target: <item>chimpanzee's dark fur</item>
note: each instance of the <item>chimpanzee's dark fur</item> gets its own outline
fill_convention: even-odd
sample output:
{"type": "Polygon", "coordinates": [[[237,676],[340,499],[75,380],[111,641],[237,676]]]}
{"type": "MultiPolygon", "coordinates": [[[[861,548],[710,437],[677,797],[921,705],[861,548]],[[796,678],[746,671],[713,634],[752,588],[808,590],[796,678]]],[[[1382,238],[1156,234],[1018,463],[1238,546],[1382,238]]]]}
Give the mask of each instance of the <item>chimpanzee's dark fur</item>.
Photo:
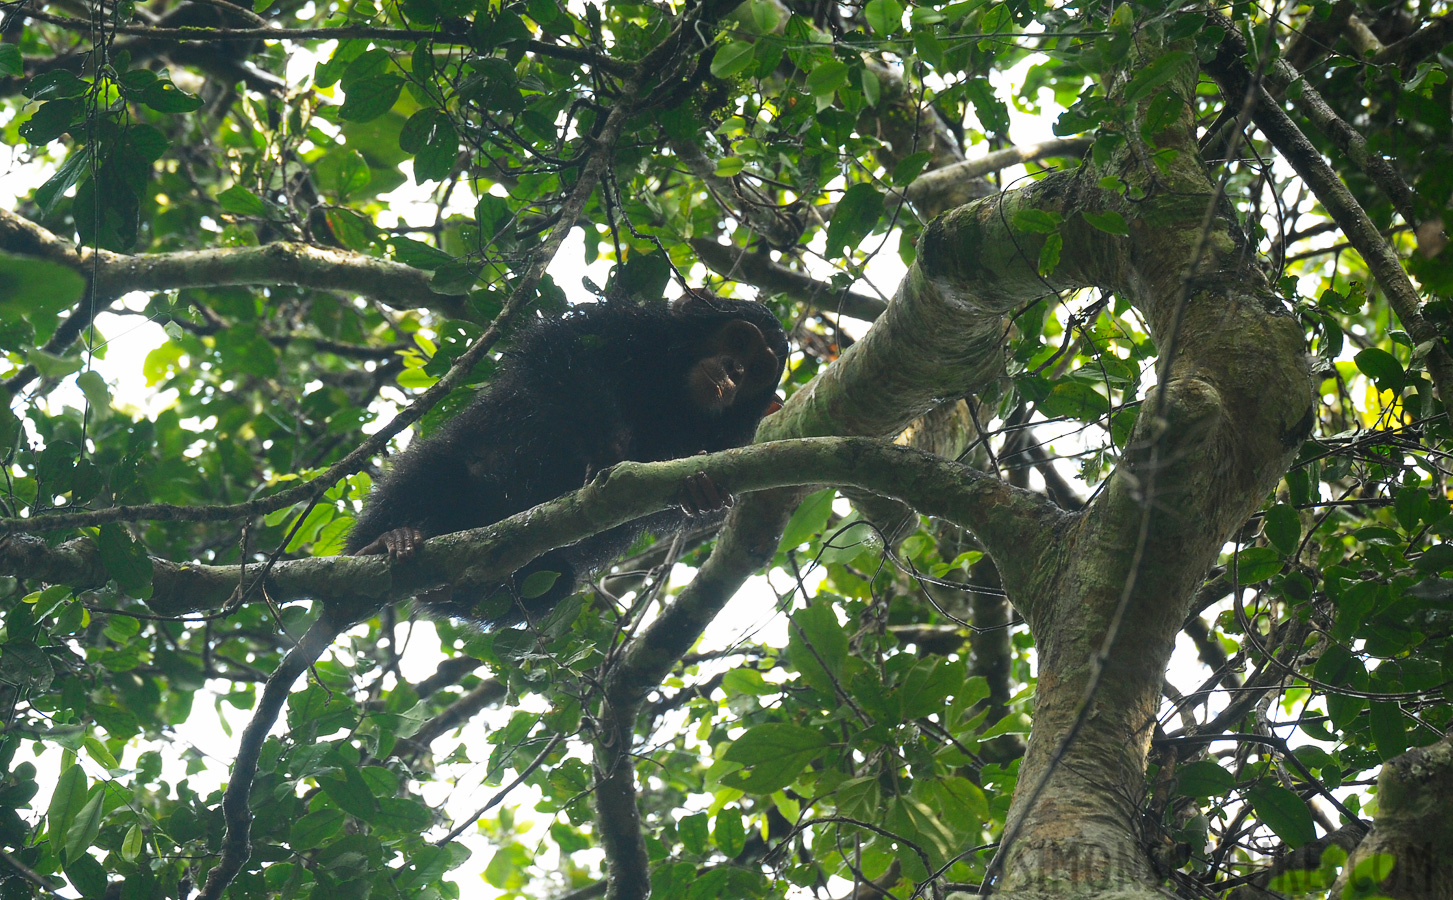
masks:
{"type": "MultiPolygon", "coordinates": [[[[396,528],[413,527],[425,537],[485,526],[581,487],[595,473],[622,460],[659,461],[744,445],[752,440],[757,424],[769,408],[789,350],[785,334],[770,310],[758,304],[697,294],[673,304],[609,302],[577,307],[562,317],[532,324],[516,341],[495,378],[474,401],[432,435],[409,446],[375,486],[349,538],[346,552],[353,553],[396,528]],[[723,411],[703,410],[688,392],[688,376],[725,324],[742,319],[757,327],[778,362],[769,387],[739,394],[723,411]]],[[[499,585],[471,597],[446,589],[422,600],[432,614],[470,619],[487,628],[539,617],[576,588],[577,582],[624,551],[645,528],[660,536],[676,534],[686,521],[686,514],[673,509],[550,552],[516,574],[511,585],[499,585]],[[558,570],[560,577],[545,595],[518,604],[518,587],[527,573],[558,570]]]]}

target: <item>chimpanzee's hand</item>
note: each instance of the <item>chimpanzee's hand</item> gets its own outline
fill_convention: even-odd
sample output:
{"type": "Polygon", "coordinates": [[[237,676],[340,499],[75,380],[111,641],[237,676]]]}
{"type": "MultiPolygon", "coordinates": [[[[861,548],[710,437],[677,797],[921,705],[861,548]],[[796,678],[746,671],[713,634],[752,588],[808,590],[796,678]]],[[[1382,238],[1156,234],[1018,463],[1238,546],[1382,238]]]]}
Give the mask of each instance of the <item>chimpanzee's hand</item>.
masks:
{"type": "Polygon", "coordinates": [[[370,543],[354,552],[355,556],[387,554],[392,562],[406,561],[412,558],[426,537],[417,527],[405,526],[386,532],[370,543]]]}
{"type": "Polygon", "coordinates": [[[732,494],[720,489],[705,472],[698,472],[684,480],[680,507],[689,516],[696,516],[733,507],[736,500],[732,494]]]}

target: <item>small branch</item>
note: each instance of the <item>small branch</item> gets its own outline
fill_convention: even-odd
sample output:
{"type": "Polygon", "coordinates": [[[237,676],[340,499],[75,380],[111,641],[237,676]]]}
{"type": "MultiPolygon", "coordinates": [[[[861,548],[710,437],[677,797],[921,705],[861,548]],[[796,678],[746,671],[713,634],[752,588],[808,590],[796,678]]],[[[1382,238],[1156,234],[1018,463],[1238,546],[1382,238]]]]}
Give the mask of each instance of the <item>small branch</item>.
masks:
{"type": "Polygon", "coordinates": [[[1349,15],[1345,35],[1348,40],[1362,57],[1376,56],[1386,48],[1362,19],[1355,15],[1349,15]]]}
{"type": "MultiPolygon", "coordinates": [[[[1404,220],[1413,225],[1418,224],[1417,198],[1410,187],[1388,161],[1371,150],[1365,138],[1334,112],[1317,90],[1304,79],[1301,90],[1292,100],[1301,113],[1379,187],[1390,200],[1404,220]]],[[[1240,33],[1229,20],[1216,14],[1212,19],[1213,24],[1227,30],[1223,45],[1237,60],[1244,60],[1249,51],[1240,33]]],[[[1276,60],[1269,68],[1269,83],[1283,91],[1302,75],[1283,60],[1276,60]]]]}
{"type": "MultiPolygon", "coordinates": [[[[425,723],[408,741],[421,748],[426,748],[437,738],[447,732],[466,723],[479,711],[505,698],[508,692],[505,684],[492,678],[483,681],[473,689],[465,693],[441,713],[425,723]]],[[[476,660],[470,659],[471,664],[479,664],[476,660]]]]}
{"type": "Polygon", "coordinates": [[[746,283],[768,293],[779,293],[823,311],[840,314],[865,321],[874,321],[886,308],[887,304],[877,298],[851,291],[842,291],[809,275],[791,269],[774,261],[766,254],[720,243],[710,238],[696,238],[689,242],[703,263],[725,278],[746,283]]]}
{"type": "MultiPolygon", "coordinates": [[[[470,34],[416,29],[398,29],[364,26],[297,28],[223,28],[183,27],[175,28],[131,25],[108,25],[108,31],[115,34],[182,42],[230,42],[258,40],[339,40],[360,39],[414,43],[420,40],[429,40],[437,44],[472,46],[475,40],[470,34]]],[[[527,42],[528,52],[590,66],[610,75],[625,76],[632,71],[632,65],[580,49],[532,39],[527,42]]],[[[93,25],[86,20],[26,10],[24,15],[34,20],[81,32],[89,32],[93,25]]]]}
{"type": "Polygon", "coordinates": [[[1388,45],[1372,59],[1374,65],[1396,64],[1406,66],[1436,52],[1453,39],[1453,15],[1444,14],[1431,20],[1428,24],[1418,31],[1392,44],[1388,45]]]}
{"type": "Polygon", "coordinates": [[[1363,258],[1388,299],[1389,305],[1422,353],[1446,413],[1453,409],[1453,362],[1436,328],[1421,315],[1419,296],[1397,256],[1387,244],[1355,198],[1313,146],[1265,89],[1249,85],[1250,75],[1230,41],[1223,41],[1216,59],[1207,66],[1230,96],[1246,96],[1249,89],[1256,97],[1252,119],[1301,176],[1363,258]]]}
{"type": "Polygon", "coordinates": [[[223,801],[223,812],[226,829],[218,865],[210,872],[198,900],[217,900],[241,871],[251,854],[250,831],[252,817],[249,802],[262,746],[289,695],[292,685],[301,674],[314,664],[348,623],[334,619],[325,611],[269,677],[252,718],[244,730],[223,801]]]}
{"type": "Polygon", "coordinates": [[[567,737],[562,731],[552,736],[546,745],[536,757],[520,771],[512,781],[503,787],[483,806],[434,843],[436,847],[443,847],[456,838],[488,811],[499,803],[541,765],[555,749],[567,737]]]}

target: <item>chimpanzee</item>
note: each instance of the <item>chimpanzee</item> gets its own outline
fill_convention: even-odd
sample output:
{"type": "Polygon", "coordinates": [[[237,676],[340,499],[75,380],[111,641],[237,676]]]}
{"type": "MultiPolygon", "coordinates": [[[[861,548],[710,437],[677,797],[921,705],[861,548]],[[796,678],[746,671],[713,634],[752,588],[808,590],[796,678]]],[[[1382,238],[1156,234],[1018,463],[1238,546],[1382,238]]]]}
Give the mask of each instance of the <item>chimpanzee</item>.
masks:
{"type": "MultiPolygon", "coordinates": [[[[412,444],[374,487],[348,540],[346,551],[358,555],[386,553],[406,560],[427,537],[485,526],[581,487],[599,471],[623,460],[660,461],[744,445],[752,440],[759,420],[773,408],[788,349],[785,333],[773,314],[763,305],[690,291],[672,303],[636,304],[618,299],[576,307],[562,317],[537,322],[521,333],[492,382],[462,411],[433,434],[412,444]]],[[[576,589],[578,582],[626,550],[644,530],[667,537],[680,531],[689,517],[721,511],[731,500],[703,475],[683,486],[682,509],[661,512],[545,554],[503,584],[468,593],[445,587],[419,600],[428,613],[470,620],[487,629],[538,618],[576,589]],[[560,577],[540,596],[522,598],[519,586],[534,572],[558,572],[560,577]]]]}

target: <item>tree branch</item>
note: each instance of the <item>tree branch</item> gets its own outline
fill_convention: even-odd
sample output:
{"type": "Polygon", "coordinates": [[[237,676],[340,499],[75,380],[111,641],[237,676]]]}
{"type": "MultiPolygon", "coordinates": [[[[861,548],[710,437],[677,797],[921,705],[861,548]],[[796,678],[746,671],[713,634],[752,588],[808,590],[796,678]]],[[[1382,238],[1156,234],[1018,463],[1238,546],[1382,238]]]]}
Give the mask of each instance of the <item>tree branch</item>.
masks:
{"type": "Polygon", "coordinates": [[[223,812],[226,829],[217,866],[210,872],[198,900],[216,900],[241,871],[251,854],[250,833],[252,814],[249,802],[263,743],[289,695],[292,685],[301,674],[314,664],[348,623],[331,617],[325,612],[286,656],[267,681],[252,718],[244,730],[223,801],[223,812]]]}
{"type": "MultiPolygon", "coordinates": [[[[229,42],[258,40],[339,40],[360,39],[414,43],[420,40],[429,40],[437,44],[472,46],[476,39],[468,33],[454,33],[447,30],[400,29],[364,26],[300,28],[251,28],[163,27],[132,25],[108,25],[108,31],[115,34],[182,42],[229,42]]],[[[632,72],[632,65],[585,50],[531,39],[527,42],[527,52],[593,67],[607,74],[624,77],[632,72]]],[[[90,21],[29,10],[22,13],[28,18],[76,31],[89,32],[92,26],[90,21]]]]}
{"type": "Polygon", "coordinates": [[[35,255],[65,266],[96,282],[93,287],[103,296],[119,296],[129,292],[240,285],[290,285],[329,291],[345,291],[377,300],[395,309],[426,308],[454,318],[469,317],[464,295],[436,293],[430,286],[431,273],[399,263],[349,251],[281,241],[258,246],[137,255],[75,247],[52,233],[10,211],[0,210],[0,249],[24,255],[35,255]]]}
{"type": "MultiPolygon", "coordinates": [[[[701,471],[725,489],[740,493],[797,485],[842,484],[898,497],[926,514],[944,518],[971,529],[992,553],[1028,556],[1065,515],[1041,495],[1013,488],[978,470],[915,450],[865,438],[817,438],[754,445],[704,456],[654,463],[622,463],[601,473],[585,488],[487,527],[433,538],[423,543],[414,562],[390,566],[387,556],[327,557],[280,561],[266,572],[263,588],[277,602],[308,598],[324,601],[334,618],[358,620],[383,605],[447,583],[496,584],[544,552],[677,504],[681,483],[701,471]]],[[[218,566],[178,563],[154,558],[152,608],[164,614],[219,608],[241,583],[247,591],[262,574],[260,567],[218,566]]],[[[108,576],[96,550],[86,538],[52,548],[36,538],[16,533],[0,544],[0,572],[84,589],[105,583],[108,576]]]]}
{"type": "Polygon", "coordinates": [[[865,321],[874,321],[888,305],[877,298],[851,291],[842,291],[809,275],[791,269],[772,260],[767,254],[720,243],[710,238],[696,238],[689,242],[703,263],[723,277],[749,284],[769,293],[780,293],[822,311],[841,314],[865,321]]]}
{"type": "Polygon", "coordinates": [[[1092,142],[1089,138],[1070,138],[1010,147],[989,153],[981,157],[923,173],[906,188],[905,193],[909,201],[917,206],[954,185],[980,178],[1014,165],[1053,156],[1079,156],[1089,149],[1092,142]]]}
{"type": "Polygon", "coordinates": [[[1446,411],[1453,419],[1453,361],[1436,328],[1421,315],[1420,299],[1399,260],[1355,198],[1313,146],[1264,88],[1250,85],[1250,75],[1230,41],[1223,41],[1215,59],[1206,66],[1232,97],[1246,96],[1249,89],[1257,96],[1252,115],[1255,123],[1302,177],[1363,258],[1388,299],[1390,306],[1415,343],[1417,353],[1421,353],[1446,411]]]}
{"type": "MultiPolygon", "coordinates": [[[[135,521],[149,518],[182,521],[221,521],[264,514],[301,502],[311,502],[339,480],[363,467],[389,440],[418,419],[457,386],[502,336],[503,329],[534,296],[535,290],[602,175],[629,112],[623,104],[612,109],[595,140],[581,174],[561,209],[562,213],[544,241],[533,252],[533,260],[523,270],[499,314],[479,338],[457,358],[447,373],[386,425],[318,477],[278,493],[237,504],[211,507],[181,507],[165,504],[152,504],[22,518],[0,519],[0,531],[51,530],[121,521],[135,521]]],[[[50,253],[56,253],[59,239],[35,225],[15,233],[50,253]]],[[[0,210],[0,237],[8,229],[31,223],[0,210]]],[[[639,86],[627,81],[628,97],[639,86]]],[[[318,253],[336,252],[305,248],[318,253]]],[[[90,251],[76,256],[89,257],[90,251]]]]}

